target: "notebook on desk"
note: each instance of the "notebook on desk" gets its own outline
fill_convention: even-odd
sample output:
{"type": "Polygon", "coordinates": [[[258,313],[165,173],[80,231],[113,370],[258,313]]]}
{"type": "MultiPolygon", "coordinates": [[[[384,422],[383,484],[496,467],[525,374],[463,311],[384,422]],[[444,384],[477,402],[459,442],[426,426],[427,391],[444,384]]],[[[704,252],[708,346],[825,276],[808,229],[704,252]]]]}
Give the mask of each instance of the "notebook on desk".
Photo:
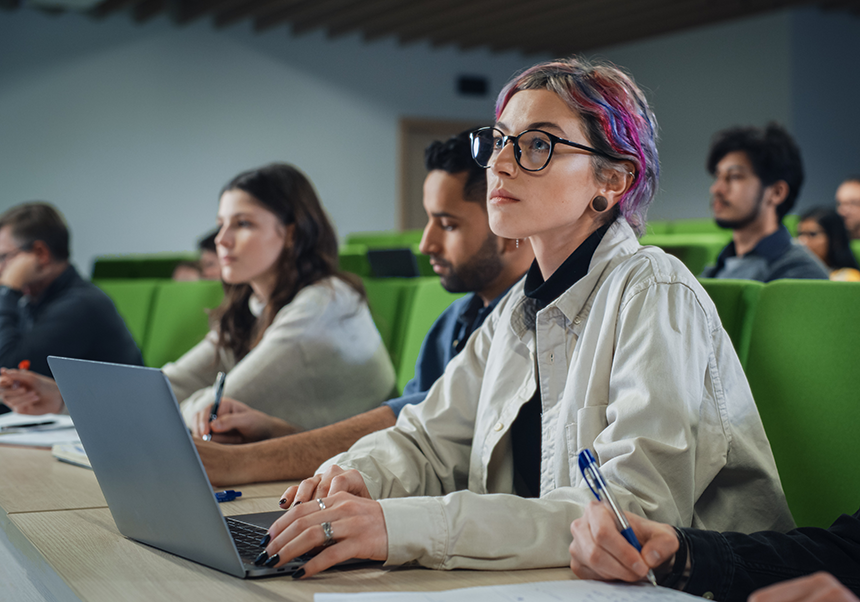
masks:
{"type": "Polygon", "coordinates": [[[49,356],[48,361],[119,531],[126,537],[241,578],[293,573],[307,559],[297,560],[277,568],[257,567],[252,562],[262,549],[258,545],[266,530],[284,511],[240,515],[224,519],[190,434],[183,421],[170,383],[161,370],[49,356]]]}

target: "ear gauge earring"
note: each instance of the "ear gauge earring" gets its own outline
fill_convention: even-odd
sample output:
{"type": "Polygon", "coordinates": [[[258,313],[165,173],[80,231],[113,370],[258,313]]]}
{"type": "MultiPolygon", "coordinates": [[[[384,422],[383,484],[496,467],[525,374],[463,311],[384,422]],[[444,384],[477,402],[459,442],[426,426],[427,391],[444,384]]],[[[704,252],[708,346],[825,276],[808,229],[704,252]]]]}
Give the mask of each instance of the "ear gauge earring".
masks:
{"type": "Polygon", "coordinates": [[[608,200],[604,196],[598,195],[592,201],[591,205],[595,212],[601,213],[608,208],[608,200]]]}

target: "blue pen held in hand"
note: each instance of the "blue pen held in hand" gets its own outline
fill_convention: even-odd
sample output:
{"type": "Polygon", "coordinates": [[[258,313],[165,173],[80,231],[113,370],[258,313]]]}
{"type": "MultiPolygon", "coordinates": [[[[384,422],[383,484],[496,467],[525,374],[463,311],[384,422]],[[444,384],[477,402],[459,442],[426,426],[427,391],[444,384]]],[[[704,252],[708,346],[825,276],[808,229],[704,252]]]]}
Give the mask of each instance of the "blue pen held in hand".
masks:
{"type": "MultiPolygon", "coordinates": [[[[580,469],[590,489],[598,501],[607,505],[615,517],[618,528],[625,539],[641,553],[641,546],[632,529],[601,473],[595,458],[589,449],[586,448],[579,452],[578,461],[580,469]]],[[[650,568],[647,575],[649,581],[656,587],[657,583],[653,572],[650,568]]]]}
{"type": "MultiPolygon", "coordinates": [[[[218,417],[217,415],[220,405],[223,393],[226,376],[224,372],[219,371],[217,375],[214,387],[215,391],[215,398],[210,413],[209,424],[218,417]]],[[[202,436],[203,441],[210,441],[212,437],[211,431],[202,436]]]]}

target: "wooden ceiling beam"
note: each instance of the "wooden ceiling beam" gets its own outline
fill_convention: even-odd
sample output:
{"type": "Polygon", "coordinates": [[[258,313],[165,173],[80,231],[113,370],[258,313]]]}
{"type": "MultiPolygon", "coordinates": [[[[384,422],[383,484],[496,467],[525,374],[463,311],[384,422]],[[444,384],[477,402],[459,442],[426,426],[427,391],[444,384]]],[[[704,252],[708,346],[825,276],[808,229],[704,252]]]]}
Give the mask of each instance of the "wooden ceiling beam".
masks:
{"type": "MultiPolygon", "coordinates": [[[[683,3],[700,5],[704,4],[703,0],[652,0],[646,3],[617,2],[609,6],[600,0],[587,0],[576,3],[557,3],[555,8],[523,17],[519,20],[497,25],[494,29],[492,36],[488,34],[474,36],[470,43],[461,48],[466,49],[480,45],[487,45],[496,50],[510,50],[523,47],[534,48],[540,45],[540,40],[550,40],[559,35],[571,36],[580,31],[587,31],[598,23],[632,14],[639,7],[639,14],[645,10],[653,14],[656,6],[670,7],[674,8],[683,3]],[[514,37],[520,35],[519,41],[514,37]]],[[[431,41],[435,44],[445,43],[449,40],[434,37],[431,41]]],[[[541,52],[549,52],[554,46],[546,44],[541,52]]]]}
{"type": "Polygon", "coordinates": [[[149,20],[165,10],[167,6],[166,0],[143,0],[133,7],[133,17],[136,23],[143,23],[149,20]]]}
{"type": "MultiPolygon", "coordinates": [[[[296,29],[296,22],[305,19],[311,22],[328,17],[342,8],[354,4],[357,0],[308,0],[258,15],[255,19],[254,30],[261,32],[288,21],[292,24],[294,33],[300,33],[296,29]]],[[[306,31],[314,27],[310,26],[303,29],[306,31]]]]}
{"type": "Polygon", "coordinates": [[[403,7],[403,0],[365,0],[351,9],[342,10],[337,14],[332,16],[325,25],[327,36],[334,38],[362,28],[368,23],[403,7]]]}
{"type": "Polygon", "coordinates": [[[214,14],[221,10],[231,7],[245,0],[168,0],[168,10],[174,22],[181,25],[185,25],[209,14],[214,14]]]}
{"type": "MultiPolygon", "coordinates": [[[[568,40],[566,45],[563,40],[548,40],[549,44],[560,50],[568,48],[567,52],[580,52],[584,50],[658,36],[681,30],[685,30],[751,16],[792,6],[808,4],[810,0],[783,0],[780,6],[774,7],[772,2],[722,3],[709,4],[707,11],[698,10],[686,12],[665,8],[661,11],[651,11],[653,18],[648,21],[652,26],[643,26],[643,19],[634,14],[622,20],[614,20],[612,30],[604,29],[604,34],[599,37],[594,35],[584,35],[576,40],[568,40]]],[[[595,30],[601,31],[598,23],[595,30]]]]}
{"type": "Polygon", "coordinates": [[[120,10],[124,9],[133,3],[134,0],[106,0],[88,11],[87,14],[92,17],[98,19],[106,17],[120,10]]]}
{"type": "Polygon", "coordinates": [[[303,0],[244,0],[234,4],[227,8],[216,13],[214,20],[215,26],[219,28],[232,25],[244,19],[255,16],[282,6],[286,6],[303,0]]]}
{"type": "Polygon", "coordinates": [[[587,0],[574,3],[567,2],[562,3],[557,0],[545,0],[531,4],[518,4],[510,7],[510,11],[494,11],[494,16],[489,19],[481,17],[470,20],[462,20],[447,27],[438,29],[427,34],[432,44],[438,46],[462,40],[468,35],[469,39],[465,45],[458,43],[463,48],[480,46],[495,43],[501,38],[520,36],[530,37],[531,33],[541,28],[547,22],[556,22],[558,12],[569,13],[575,5],[579,11],[578,7],[599,4],[601,0],[587,0]]]}
{"type": "Polygon", "coordinates": [[[364,32],[366,39],[373,39],[382,35],[389,35],[394,34],[404,44],[427,38],[427,32],[456,23],[473,20],[477,17],[487,14],[488,7],[493,6],[494,10],[503,11],[505,2],[498,0],[474,0],[470,2],[450,2],[443,6],[436,3],[428,4],[426,14],[409,20],[405,26],[398,24],[394,27],[368,31],[364,32]]]}
{"type": "MultiPolygon", "coordinates": [[[[452,8],[462,4],[462,0],[417,0],[413,2],[401,2],[399,5],[379,13],[373,18],[367,20],[361,25],[360,29],[365,39],[369,41],[397,33],[404,23],[416,22],[438,12],[447,12],[452,8]]],[[[338,28],[331,28],[331,34],[336,36],[340,33],[338,28]]]]}

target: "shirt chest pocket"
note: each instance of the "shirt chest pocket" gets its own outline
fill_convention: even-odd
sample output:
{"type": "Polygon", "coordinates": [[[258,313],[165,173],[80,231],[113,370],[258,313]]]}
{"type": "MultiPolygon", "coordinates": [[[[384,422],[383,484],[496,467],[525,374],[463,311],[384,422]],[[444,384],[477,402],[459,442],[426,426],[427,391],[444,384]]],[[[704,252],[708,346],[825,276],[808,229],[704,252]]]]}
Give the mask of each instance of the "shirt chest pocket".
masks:
{"type": "Polygon", "coordinates": [[[565,436],[570,460],[570,483],[578,483],[581,477],[575,455],[582,449],[587,447],[594,451],[594,441],[598,436],[608,425],[606,417],[606,405],[582,407],[576,412],[576,421],[565,425],[565,436]]]}

